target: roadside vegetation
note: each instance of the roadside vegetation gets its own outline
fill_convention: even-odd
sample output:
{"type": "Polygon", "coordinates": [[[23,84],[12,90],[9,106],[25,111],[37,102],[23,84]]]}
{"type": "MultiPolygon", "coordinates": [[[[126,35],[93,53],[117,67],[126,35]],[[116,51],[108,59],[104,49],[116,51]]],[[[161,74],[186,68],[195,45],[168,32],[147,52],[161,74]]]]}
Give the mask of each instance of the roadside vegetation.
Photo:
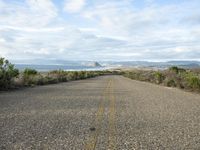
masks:
{"type": "Polygon", "coordinates": [[[36,70],[31,69],[27,68],[27,70],[26,68],[22,74],[21,81],[24,83],[21,83],[21,85],[28,86],[40,85],[53,84],[61,82],[66,82],[75,80],[79,80],[89,78],[90,78],[105,74],[103,73],[105,72],[97,71],[70,71],[56,70],[48,72],[41,73],[36,71],[36,70]]]}
{"type": "Polygon", "coordinates": [[[66,82],[75,80],[79,80],[83,79],[90,78],[106,74],[110,74],[113,72],[107,71],[70,71],[56,70],[48,72],[39,72],[36,70],[30,68],[26,68],[26,69],[20,72],[19,70],[15,68],[13,64],[12,64],[7,60],[3,58],[0,58],[0,90],[6,90],[14,88],[27,87],[32,87],[36,85],[56,84],[57,83],[62,82],[66,82]]]}
{"type": "Polygon", "coordinates": [[[18,76],[19,75],[19,71],[13,67],[15,66],[13,65],[7,60],[3,58],[0,58],[0,90],[5,89],[7,89],[13,87],[14,83],[14,78],[18,76]]]}
{"type": "Polygon", "coordinates": [[[194,70],[179,68],[175,66],[173,66],[166,70],[152,71],[154,70],[136,70],[138,69],[128,71],[124,71],[122,74],[126,77],[136,80],[149,82],[153,83],[170,87],[177,87],[183,89],[200,92],[200,69],[194,69],[194,70]]]}
{"type": "Polygon", "coordinates": [[[31,68],[27,68],[21,72],[17,69],[7,60],[3,58],[0,58],[0,90],[6,90],[14,88],[25,87],[31,87],[37,85],[55,84],[61,82],[65,82],[90,78],[102,75],[106,75],[110,74],[115,75],[122,75],[129,78],[136,80],[154,83],[160,85],[171,87],[177,87],[183,89],[200,92],[200,69],[195,69],[191,70],[187,69],[179,68],[175,66],[169,68],[169,69],[165,70],[153,71],[155,70],[135,69],[126,71],[120,70],[111,71],[107,70],[103,71],[70,71],[56,70],[48,72],[39,72],[31,68]]]}

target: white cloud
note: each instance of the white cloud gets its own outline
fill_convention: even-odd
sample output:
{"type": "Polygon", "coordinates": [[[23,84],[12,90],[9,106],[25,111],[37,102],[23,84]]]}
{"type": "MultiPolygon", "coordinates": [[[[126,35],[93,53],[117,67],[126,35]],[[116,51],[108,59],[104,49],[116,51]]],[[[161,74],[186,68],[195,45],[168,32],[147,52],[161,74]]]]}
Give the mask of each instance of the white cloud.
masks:
{"type": "Polygon", "coordinates": [[[37,21],[39,22],[33,21],[40,24],[42,24],[42,22],[48,23],[57,16],[57,9],[54,4],[53,4],[51,0],[26,0],[27,3],[31,12],[32,18],[33,16],[35,20],[36,18],[40,19],[37,21]]]}
{"type": "Polygon", "coordinates": [[[198,23],[199,19],[199,2],[195,0],[176,4],[164,4],[160,5],[153,0],[144,0],[144,6],[139,8],[136,5],[137,0],[96,0],[91,4],[87,3],[83,0],[70,0],[64,1],[65,6],[60,8],[50,0],[38,0],[12,1],[0,0],[0,55],[12,59],[33,58],[54,59],[52,58],[63,59],[91,59],[136,60],[151,59],[149,60],[164,59],[191,59],[193,58],[200,59],[200,27],[198,23]],[[62,13],[59,9],[66,11],[70,13],[62,13]]]}
{"type": "Polygon", "coordinates": [[[5,43],[7,41],[3,38],[0,38],[0,43],[5,43]]]}
{"type": "Polygon", "coordinates": [[[183,47],[177,47],[173,50],[178,53],[182,53],[188,51],[190,49],[183,47]]]}
{"type": "Polygon", "coordinates": [[[57,15],[57,10],[53,3],[49,0],[26,0],[25,3],[7,3],[4,1],[2,1],[0,5],[2,5],[0,11],[0,25],[11,26],[30,27],[40,27],[45,26],[52,22],[55,18],[57,15]]]}
{"type": "Polygon", "coordinates": [[[85,0],[65,0],[64,11],[66,11],[70,13],[75,13],[80,12],[83,7],[85,6],[86,2],[85,0]]]}
{"type": "Polygon", "coordinates": [[[50,53],[51,52],[47,49],[45,48],[41,48],[37,51],[35,51],[25,50],[24,53],[35,54],[45,55],[49,55],[50,53]]]}
{"type": "Polygon", "coordinates": [[[170,19],[170,14],[168,17],[168,12],[171,11],[171,13],[175,13],[177,11],[172,6],[168,6],[160,8],[161,7],[148,7],[141,10],[137,10],[132,8],[129,3],[117,2],[119,3],[112,2],[113,3],[109,2],[106,3],[84,11],[83,16],[90,19],[95,21],[98,22],[98,27],[102,29],[102,32],[109,34],[113,34],[113,36],[121,35],[126,36],[132,37],[132,35],[140,35],[141,31],[141,29],[143,33],[152,30],[156,29],[156,30],[160,28],[162,24],[167,23],[170,19]]]}
{"type": "Polygon", "coordinates": [[[24,27],[10,26],[0,26],[0,30],[6,30],[4,29],[13,30],[19,31],[30,32],[55,32],[64,30],[64,27],[52,27],[54,28],[50,27],[52,28],[48,27],[36,28],[30,27],[32,28],[28,27],[24,27]]]}

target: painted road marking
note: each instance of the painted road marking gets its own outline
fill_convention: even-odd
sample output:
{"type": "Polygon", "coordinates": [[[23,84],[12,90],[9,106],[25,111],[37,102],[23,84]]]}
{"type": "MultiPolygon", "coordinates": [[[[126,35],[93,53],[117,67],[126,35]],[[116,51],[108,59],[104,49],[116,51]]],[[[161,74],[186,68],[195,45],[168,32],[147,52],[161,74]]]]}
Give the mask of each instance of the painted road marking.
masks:
{"type": "Polygon", "coordinates": [[[98,137],[101,131],[102,122],[105,109],[106,93],[108,92],[111,85],[111,81],[109,81],[103,95],[103,100],[100,101],[99,107],[96,115],[95,124],[96,128],[96,132],[94,132],[93,136],[90,138],[88,143],[86,144],[85,149],[88,150],[94,150],[96,148],[96,144],[98,140],[98,137]]]}
{"type": "Polygon", "coordinates": [[[116,117],[115,119],[116,111],[116,106],[115,102],[116,103],[114,95],[114,83],[112,79],[110,91],[109,94],[110,92],[110,96],[109,100],[110,98],[109,113],[109,130],[108,135],[109,133],[108,144],[108,149],[111,150],[115,150],[116,148],[116,128],[115,123],[116,117]]]}
{"type": "Polygon", "coordinates": [[[112,80],[111,79],[108,83],[106,88],[104,92],[104,99],[100,102],[98,110],[96,116],[95,124],[96,126],[96,131],[93,135],[89,141],[86,145],[85,149],[88,150],[95,150],[98,139],[98,137],[101,131],[103,118],[104,116],[105,108],[105,104],[107,97],[108,96],[109,102],[109,106],[108,119],[109,123],[108,132],[108,144],[107,146],[109,150],[115,150],[116,148],[116,112],[116,102],[114,94],[114,81],[112,80]],[[109,94],[107,95],[105,94],[109,94]]]}

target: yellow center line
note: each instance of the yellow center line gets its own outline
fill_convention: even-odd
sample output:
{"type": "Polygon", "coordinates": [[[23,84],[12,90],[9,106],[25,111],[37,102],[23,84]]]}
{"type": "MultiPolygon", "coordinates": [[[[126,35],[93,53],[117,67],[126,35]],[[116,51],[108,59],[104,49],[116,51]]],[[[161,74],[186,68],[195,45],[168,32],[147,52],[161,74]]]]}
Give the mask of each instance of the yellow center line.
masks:
{"type": "Polygon", "coordinates": [[[110,87],[111,83],[111,81],[109,81],[103,95],[103,100],[100,101],[99,107],[96,115],[95,124],[96,130],[89,140],[87,144],[85,145],[85,149],[88,150],[94,150],[96,148],[96,144],[98,140],[98,137],[101,131],[102,122],[103,118],[103,116],[105,109],[104,107],[106,99],[106,93],[110,87]]]}
{"type": "Polygon", "coordinates": [[[116,103],[115,105],[116,101],[115,103],[114,90],[113,88],[114,84],[112,79],[111,85],[112,85],[110,89],[110,98],[109,113],[109,130],[108,134],[109,132],[108,145],[108,149],[111,150],[115,150],[116,148],[116,128],[115,123],[116,107],[115,109],[116,105],[115,107],[116,103]]]}

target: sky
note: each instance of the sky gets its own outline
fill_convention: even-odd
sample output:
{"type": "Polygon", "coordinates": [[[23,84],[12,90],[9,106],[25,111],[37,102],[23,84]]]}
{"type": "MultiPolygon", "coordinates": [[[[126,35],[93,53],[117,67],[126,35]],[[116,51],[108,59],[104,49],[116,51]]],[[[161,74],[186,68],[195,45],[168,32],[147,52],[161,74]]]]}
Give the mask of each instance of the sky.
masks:
{"type": "Polygon", "coordinates": [[[41,59],[46,60],[56,59],[61,60],[88,60],[97,61],[101,60],[122,61],[141,61],[145,60],[152,61],[181,60],[200,60],[200,0],[0,0],[0,57],[4,57],[8,59],[20,62],[27,60],[41,59]]]}

